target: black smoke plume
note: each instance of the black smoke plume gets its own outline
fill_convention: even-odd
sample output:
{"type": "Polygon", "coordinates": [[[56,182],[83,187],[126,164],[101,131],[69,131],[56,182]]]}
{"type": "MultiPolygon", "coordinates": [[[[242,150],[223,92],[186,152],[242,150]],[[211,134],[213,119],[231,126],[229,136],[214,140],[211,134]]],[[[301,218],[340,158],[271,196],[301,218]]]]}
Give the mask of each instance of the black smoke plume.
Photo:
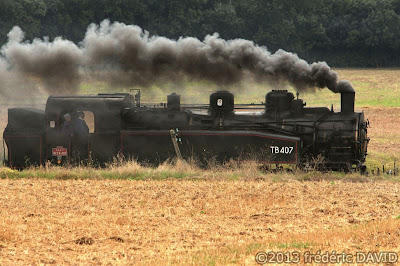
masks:
{"type": "Polygon", "coordinates": [[[31,42],[23,42],[24,35],[19,27],[14,27],[8,35],[9,41],[1,48],[0,67],[0,75],[8,73],[22,77],[26,80],[35,80],[40,82],[48,92],[73,92],[77,89],[81,79],[88,77],[114,84],[128,86],[138,85],[146,86],[167,81],[180,81],[184,79],[209,80],[219,84],[228,86],[242,81],[249,77],[259,82],[272,82],[281,85],[289,84],[301,91],[327,87],[336,93],[337,81],[337,73],[331,70],[325,62],[321,62],[309,64],[295,54],[280,50],[272,54],[264,47],[259,46],[250,41],[241,39],[227,40],[221,39],[217,33],[207,35],[203,41],[190,37],[182,37],[177,40],[173,40],[163,37],[151,36],[139,27],[116,22],[111,24],[106,20],[99,25],[92,24],[88,28],[83,41],[77,45],[72,42],[59,37],[50,42],[47,38],[36,39],[31,42]]]}

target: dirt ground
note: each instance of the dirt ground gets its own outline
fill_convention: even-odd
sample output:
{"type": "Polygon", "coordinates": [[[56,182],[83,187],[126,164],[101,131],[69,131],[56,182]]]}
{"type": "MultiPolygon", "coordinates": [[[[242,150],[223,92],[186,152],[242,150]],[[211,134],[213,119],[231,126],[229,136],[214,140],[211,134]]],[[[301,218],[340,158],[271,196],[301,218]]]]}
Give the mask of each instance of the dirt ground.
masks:
{"type": "Polygon", "coordinates": [[[371,140],[368,147],[370,151],[371,150],[386,153],[400,153],[400,108],[363,108],[364,113],[366,118],[368,118],[370,122],[370,126],[368,130],[368,135],[371,140]]]}
{"type": "Polygon", "coordinates": [[[383,182],[373,183],[357,183],[303,182],[272,183],[268,181],[120,181],[81,180],[56,181],[28,179],[24,180],[0,180],[0,264],[41,264],[158,263],[201,264],[254,263],[254,255],[261,250],[296,250],[300,252],[321,250],[342,252],[371,251],[400,251],[400,222],[397,218],[400,213],[400,184],[383,182]]]}

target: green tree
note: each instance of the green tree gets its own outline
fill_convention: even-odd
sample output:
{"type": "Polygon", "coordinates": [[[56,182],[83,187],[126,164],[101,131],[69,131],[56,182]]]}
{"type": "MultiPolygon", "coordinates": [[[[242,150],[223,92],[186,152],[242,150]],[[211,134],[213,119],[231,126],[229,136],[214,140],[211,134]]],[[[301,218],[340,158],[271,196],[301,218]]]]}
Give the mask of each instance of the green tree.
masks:
{"type": "Polygon", "coordinates": [[[7,35],[13,26],[19,25],[26,34],[26,38],[31,40],[36,37],[49,36],[51,40],[58,35],[76,42],[81,41],[89,24],[99,23],[105,19],[138,25],[152,34],[176,39],[182,36],[192,36],[203,39],[205,35],[219,32],[224,39],[241,38],[252,40],[257,44],[266,46],[273,52],[281,48],[293,52],[310,61],[326,60],[330,64],[336,66],[400,66],[400,0],[283,0],[172,0],[166,1],[150,0],[0,0],[0,46],[7,41],[7,35]]]}
{"type": "Polygon", "coordinates": [[[7,40],[7,35],[13,26],[17,26],[21,27],[25,34],[27,38],[32,39],[36,37],[40,36],[41,25],[41,21],[46,14],[47,8],[45,2],[41,0],[20,0],[16,1],[8,0],[0,0],[0,43],[5,43],[7,40]]]}

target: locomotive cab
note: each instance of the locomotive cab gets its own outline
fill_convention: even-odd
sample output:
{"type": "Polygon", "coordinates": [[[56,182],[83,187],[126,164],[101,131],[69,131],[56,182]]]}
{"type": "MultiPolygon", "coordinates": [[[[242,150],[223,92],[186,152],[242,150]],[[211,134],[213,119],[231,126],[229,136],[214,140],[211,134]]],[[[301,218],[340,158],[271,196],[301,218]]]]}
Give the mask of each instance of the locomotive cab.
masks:
{"type": "Polygon", "coordinates": [[[85,161],[90,158],[95,160],[106,161],[112,159],[109,152],[115,152],[118,145],[121,120],[121,111],[130,106],[131,94],[97,94],[99,95],[73,96],[50,96],[46,105],[46,152],[51,162],[56,164],[65,163],[70,163],[70,160],[85,161]],[[94,130],[85,138],[79,138],[75,135],[67,135],[62,131],[62,127],[65,120],[63,115],[68,114],[72,116],[72,126],[78,118],[77,113],[79,111],[88,112],[92,114],[94,130]]]}
{"type": "Polygon", "coordinates": [[[73,162],[77,163],[91,159],[103,162],[110,160],[118,151],[121,122],[121,113],[132,105],[132,98],[131,94],[97,94],[99,95],[61,96],[54,95],[49,97],[44,111],[40,110],[23,108],[15,108],[9,109],[8,124],[4,132],[4,138],[7,145],[8,155],[7,165],[14,168],[23,168],[29,166],[39,166],[49,161],[53,164],[65,164],[73,162]],[[71,117],[71,126],[74,127],[78,117],[78,111],[82,111],[93,115],[85,118],[92,121],[91,130],[87,136],[78,138],[75,134],[65,134],[62,129],[66,114],[71,117]]]}

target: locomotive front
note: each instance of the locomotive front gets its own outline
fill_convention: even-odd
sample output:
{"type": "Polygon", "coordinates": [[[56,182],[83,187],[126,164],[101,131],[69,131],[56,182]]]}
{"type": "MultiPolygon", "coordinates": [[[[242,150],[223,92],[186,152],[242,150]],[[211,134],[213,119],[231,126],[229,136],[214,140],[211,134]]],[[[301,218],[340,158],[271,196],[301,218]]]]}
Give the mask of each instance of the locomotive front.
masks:
{"type": "Polygon", "coordinates": [[[334,112],[331,109],[331,114],[322,117],[315,123],[316,127],[314,131],[313,140],[313,156],[320,153],[325,159],[325,165],[328,165],[330,169],[339,170],[351,170],[353,167],[364,172],[366,168],[364,164],[367,153],[367,147],[369,140],[367,136],[368,120],[366,120],[363,112],[354,112],[355,98],[355,91],[348,81],[342,81],[338,83],[337,92],[341,94],[341,108],[340,112],[334,112]]]}
{"type": "Polygon", "coordinates": [[[301,160],[298,164],[304,167],[311,166],[315,167],[315,163],[319,164],[319,168],[325,169],[349,171],[355,169],[365,171],[365,161],[369,139],[367,135],[368,121],[365,119],[364,112],[354,112],[355,98],[355,91],[348,81],[340,81],[337,87],[336,92],[341,94],[341,107],[340,112],[334,112],[333,107],[329,109],[325,107],[305,107],[305,103],[300,99],[294,99],[294,95],[286,91],[272,91],[266,95],[266,103],[264,116],[260,117],[259,122],[270,127],[263,130],[273,130],[278,128],[282,134],[299,136],[302,141],[301,160]]]}

